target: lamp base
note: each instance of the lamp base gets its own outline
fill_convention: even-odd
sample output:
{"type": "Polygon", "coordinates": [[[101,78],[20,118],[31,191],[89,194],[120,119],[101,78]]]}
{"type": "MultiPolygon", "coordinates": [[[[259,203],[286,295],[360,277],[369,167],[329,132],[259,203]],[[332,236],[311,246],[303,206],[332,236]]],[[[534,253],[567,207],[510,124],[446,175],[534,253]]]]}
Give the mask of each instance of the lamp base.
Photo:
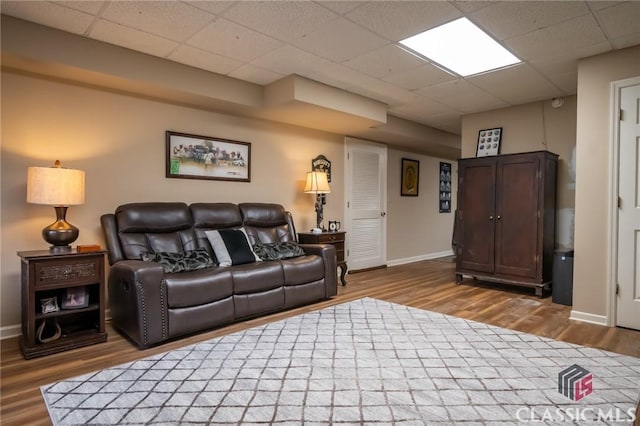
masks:
{"type": "Polygon", "coordinates": [[[325,231],[324,226],[322,226],[323,218],[323,207],[326,202],[326,199],[324,194],[317,194],[316,196],[316,200],[315,207],[317,227],[318,229],[322,229],[322,231],[325,231]]]}
{"type": "Polygon", "coordinates": [[[56,221],[42,230],[42,235],[45,241],[51,244],[50,250],[53,252],[61,252],[71,250],[70,244],[74,242],[79,237],[79,229],[68,223],[65,218],[66,216],[67,207],[54,206],[57,218],[56,221]]]}

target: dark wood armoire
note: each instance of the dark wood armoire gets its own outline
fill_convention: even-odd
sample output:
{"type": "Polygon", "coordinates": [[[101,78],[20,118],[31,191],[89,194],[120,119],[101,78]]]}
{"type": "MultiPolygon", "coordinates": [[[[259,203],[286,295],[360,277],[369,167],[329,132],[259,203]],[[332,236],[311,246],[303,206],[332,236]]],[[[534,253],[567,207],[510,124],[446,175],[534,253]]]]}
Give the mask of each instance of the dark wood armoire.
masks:
{"type": "Polygon", "coordinates": [[[482,280],[511,284],[535,288],[535,294],[541,296],[551,283],[554,250],[556,178],[557,155],[547,151],[525,153],[476,158],[460,159],[458,163],[458,188],[456,226],[456,281],[459,285],[465,275],[482,280]]]}

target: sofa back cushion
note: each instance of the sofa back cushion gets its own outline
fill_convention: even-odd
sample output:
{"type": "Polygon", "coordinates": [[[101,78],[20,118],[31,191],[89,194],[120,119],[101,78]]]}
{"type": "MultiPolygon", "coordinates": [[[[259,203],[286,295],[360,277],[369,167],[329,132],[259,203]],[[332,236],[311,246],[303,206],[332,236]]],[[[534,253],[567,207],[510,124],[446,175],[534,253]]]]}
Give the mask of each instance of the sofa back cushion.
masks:
{"type": "Polygon", "coordinates": [[[206,248],[210,255],[215,259],[215,255],[205,233],[212,230],[231,229],[237,229],[242,227],[242,217],[239,209],[237,205],[232,203],[194,203],[189,206],[193,221],[193,228],[196,239],[197,246],[200,248],[206,248]]]}
{"type": "Polygon", "coordinates": [[[159,202],[133,203],[120,206],[116,209],[115,216],[120,244],[125,259],[133,259],[140,260],[144,253],[166,252],[179,253],[198,248],[195,236],[192,227],[192,218],[188,206],[184,203],[171,202],[167,203],[159,202]]]}
{"type": "Polygon", "coordinates": [[[258,203],[243,203],[238,205],[242,215],[243,223],[251,244],[262,243],[278,243],[283,242],[296,241],[295,234],[295,230],[289,214],[285,211],[284,207],[278,204],[258,203]]]}

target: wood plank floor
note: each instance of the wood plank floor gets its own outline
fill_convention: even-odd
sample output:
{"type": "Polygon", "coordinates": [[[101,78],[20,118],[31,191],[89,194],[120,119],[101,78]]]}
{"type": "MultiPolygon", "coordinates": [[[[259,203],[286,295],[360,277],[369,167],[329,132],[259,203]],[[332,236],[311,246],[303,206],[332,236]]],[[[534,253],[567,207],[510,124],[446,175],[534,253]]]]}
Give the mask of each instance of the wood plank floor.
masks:
{"type": "Polygon", "coordinates": [[[0,402],[0,425],[51,425],[39,388],[41,385],[112,366],[272,321],[363,297],[370,297],[451,315],[573,343],[599,348],[640,358],[640,331],[599,326],[569,320],[570,307],[551,303],[551,297],[535,298],[532,290],[466,281],[460,286],[455,285],[454,264],[447,258],[375,270],[347,275],[347,287],[339,287],[338,296],[331,300],[305,307],[236,324],[142,351],[138,350],[108,325],[109,342],[27,361],[22,358],[16,338],[1,341],[0,402]]]}

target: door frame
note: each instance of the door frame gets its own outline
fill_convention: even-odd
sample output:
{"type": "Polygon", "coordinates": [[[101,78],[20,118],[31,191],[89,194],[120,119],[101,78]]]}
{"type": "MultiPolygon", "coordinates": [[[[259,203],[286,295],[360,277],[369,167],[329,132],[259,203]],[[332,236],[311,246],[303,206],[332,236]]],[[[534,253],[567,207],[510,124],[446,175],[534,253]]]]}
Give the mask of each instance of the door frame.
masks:
{"type": "Polygon", "coordinates": [[[618,183],[619,165],[620,138],[619,131],[619,115],[621,99],[621,90],[626,87],[640,85],[640,76],[630,78],[611,82],[610,87],[610,136],[609,187],[610,191],[608,217],[608,242],[609,246],[607,264],[608,289],[607,296],[606,325],[610,327],[617,327],[617,297],[618,243],[618,211],[619,181],[618,183]]]}

